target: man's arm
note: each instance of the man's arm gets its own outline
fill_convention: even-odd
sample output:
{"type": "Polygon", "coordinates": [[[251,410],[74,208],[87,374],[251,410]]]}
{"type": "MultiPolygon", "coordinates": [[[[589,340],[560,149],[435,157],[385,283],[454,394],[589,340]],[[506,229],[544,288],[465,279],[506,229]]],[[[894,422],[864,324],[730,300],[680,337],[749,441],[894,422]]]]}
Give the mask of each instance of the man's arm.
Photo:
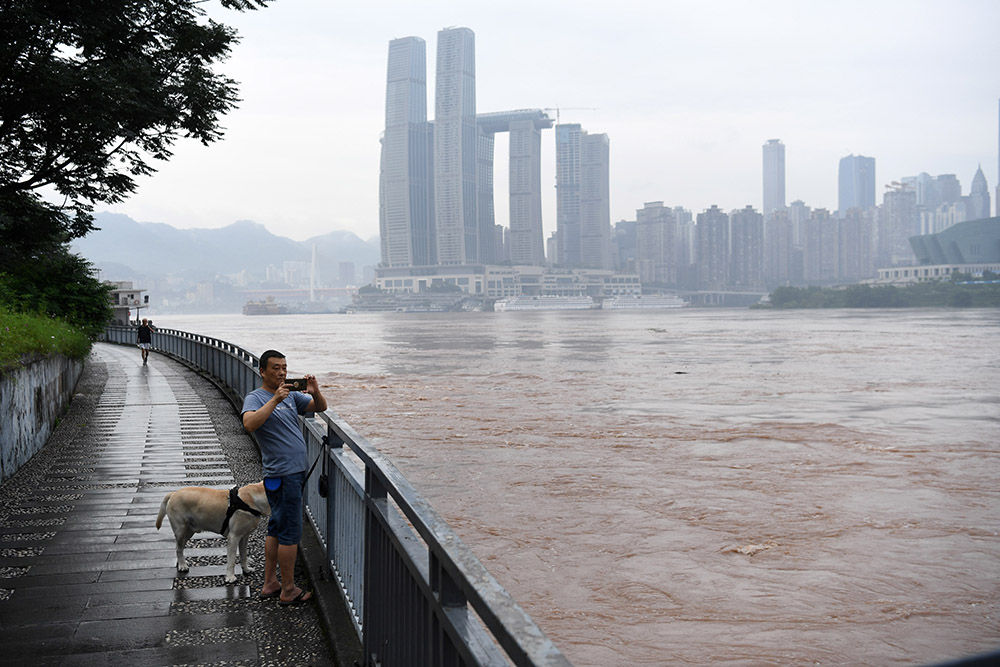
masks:
{"type": "Polygon", "coordinates": [[[269,401],[256,410],[245,411],[242,415],[242,420],[245,430],[251,433],[255,431],[263,425],[271,415],[276,407],[287,397],[289,392],[288,388],[282,385],[277,390],[269,401]]]}

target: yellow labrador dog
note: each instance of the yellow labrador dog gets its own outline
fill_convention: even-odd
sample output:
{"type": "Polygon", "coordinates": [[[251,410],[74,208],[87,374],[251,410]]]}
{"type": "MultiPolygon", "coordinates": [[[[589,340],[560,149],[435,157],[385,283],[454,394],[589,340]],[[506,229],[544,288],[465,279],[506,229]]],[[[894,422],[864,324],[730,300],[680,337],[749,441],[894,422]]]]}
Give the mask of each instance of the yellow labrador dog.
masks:
{"type": "Polygon", "coordinates": [[[241,568],[244,574],[253,573],[253,569],[247,555],[247,543],[249,535],[254,531],[261,516],[269,516],[270,509],[262,481],[240,487],[235,487],[229,491],[204,487],[185,487],[164,495],[156,521],[156,528],[160,529],[164,515],[168,516],[176,539],[177,567],[178,572],[187,572],[189,568],[184,557],[184,548],[188,540],[197,532],[205,531],[220,533],[228,539],[227,563],[225,581],[230,584],[237,579],[234,573],[237,547],[239,551],[241,568]]]}

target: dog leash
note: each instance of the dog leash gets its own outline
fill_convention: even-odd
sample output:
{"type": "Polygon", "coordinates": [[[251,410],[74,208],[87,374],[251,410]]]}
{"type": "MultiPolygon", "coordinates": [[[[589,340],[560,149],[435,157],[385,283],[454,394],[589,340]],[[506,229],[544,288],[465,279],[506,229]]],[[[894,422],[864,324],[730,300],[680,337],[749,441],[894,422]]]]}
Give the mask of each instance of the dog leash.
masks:
{"type": "MultiPolygon", "coordinates": [[[[323,436],[321,450],[312,464],[303,480],[302,485],[303,489],[304,489],[308,480],[321,458],[323,458],[327,451],[329,441],[327,436],[323,436]]],[[[324,462],[324,470],[326,469],[324,462]]]]}

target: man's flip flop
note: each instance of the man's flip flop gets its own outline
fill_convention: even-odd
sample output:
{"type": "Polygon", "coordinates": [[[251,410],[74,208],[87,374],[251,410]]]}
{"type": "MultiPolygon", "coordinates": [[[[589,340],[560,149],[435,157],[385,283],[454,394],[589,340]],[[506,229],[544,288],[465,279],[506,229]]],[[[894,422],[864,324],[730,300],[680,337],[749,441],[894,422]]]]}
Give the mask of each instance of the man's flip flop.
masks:
{"type": "Polygon", "coordinates": [[[278,604],[281,606],[295,606],[304,604],[312,599],[312,593],[304,590],[301,590],[299,594],[293,600],[285,601],[279,600],[278,604]]]}
{"type": "Polygon", "coordinates": [[[260,599],[267,599],[278,598],[280,595],[280,589],[277,590],[270,593],[265,593],[261,592],[259,595],[260,599]]]}

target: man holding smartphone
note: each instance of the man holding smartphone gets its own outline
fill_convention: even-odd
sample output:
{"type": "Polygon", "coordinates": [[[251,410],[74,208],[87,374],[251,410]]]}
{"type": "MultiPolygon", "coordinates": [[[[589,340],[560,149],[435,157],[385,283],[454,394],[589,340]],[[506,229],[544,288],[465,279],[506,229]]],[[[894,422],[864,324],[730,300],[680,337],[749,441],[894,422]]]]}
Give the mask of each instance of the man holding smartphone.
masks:
{"type": "Polygon", "coordinates": [[[271,509],[265,545],[265,563],[264,580],[261,596],[266,598],[277,597],[282,606],[301,604],[311,599],[313,595],[297,587],[294,581],[294,567],[302,531],[302,493],[308,464],[307,449],[297,418],[299,414],[326,411],[327,405],[314,375],[305,375],[305,392],[294,390],[294,385],[287,382],[287,363],[284,355],[276,350],[267,350],[260,356],[260,371],[262,387],[251,392],[245,397],[242,410],[243,425],[248,432],[255,433],[261,450],[265,489],[271,509]]]}

